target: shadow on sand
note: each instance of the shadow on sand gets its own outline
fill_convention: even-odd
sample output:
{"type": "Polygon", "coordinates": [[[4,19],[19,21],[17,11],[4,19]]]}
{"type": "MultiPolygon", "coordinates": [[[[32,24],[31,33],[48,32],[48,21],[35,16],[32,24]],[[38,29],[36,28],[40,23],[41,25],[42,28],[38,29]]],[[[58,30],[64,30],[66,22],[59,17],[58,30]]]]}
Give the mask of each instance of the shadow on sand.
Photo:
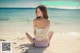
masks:
{"type": "Polygon", "coordinates": [[[21,53],[43,53],[43,51],[48,47],[44,48],[36,48],[31,45],[33,44],[24,44],[20,45],[23,46],[28,49],[23,49],[25,50],[21,53]]]}

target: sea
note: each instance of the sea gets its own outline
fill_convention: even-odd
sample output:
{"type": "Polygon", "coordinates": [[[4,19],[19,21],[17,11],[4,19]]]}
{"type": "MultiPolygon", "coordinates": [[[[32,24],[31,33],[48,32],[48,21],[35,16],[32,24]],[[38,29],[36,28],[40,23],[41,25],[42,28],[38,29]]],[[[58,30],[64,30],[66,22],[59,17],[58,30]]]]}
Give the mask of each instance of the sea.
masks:
{"type": "MultiPolygon", "coordinates": [[[[79,31],[80,31],[80,9],[63,9],[51,8],[46,9],[48,10],[48,12],[49,20],[50,20],[52,24],[52,29],[53,27],[55,31],[56,29],[54,28],[61,28],[59,27],[64,28],[70,28],[68,29],[73,28],[75,31],[75,29],[79,31]]],[[[4,26],[10,25],[9,26],[12,24],[16,24],[14,23],[20,24],[18,23],[24,24],[25,23],[31,26],[32,26],[32,23],[33,21],[36,17],[36,11],[35,13],[36,8],[0,8],[0,29],[4,26]]]]}

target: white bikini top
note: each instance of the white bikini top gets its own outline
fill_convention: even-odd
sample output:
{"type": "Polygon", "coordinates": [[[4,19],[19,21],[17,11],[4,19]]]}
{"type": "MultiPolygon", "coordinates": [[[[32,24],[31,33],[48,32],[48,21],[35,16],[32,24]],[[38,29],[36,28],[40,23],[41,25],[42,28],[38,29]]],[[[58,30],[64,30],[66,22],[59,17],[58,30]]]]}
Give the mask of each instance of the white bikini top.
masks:
{"type": "Polygon", "coordinates": [[[48,33],[49,29],[48,28],[50,27],[47,27],[43,29],[36,27],[35,28],[36,32],[35,37],[35,39],[40,40],[48,39],[48,33]]]}

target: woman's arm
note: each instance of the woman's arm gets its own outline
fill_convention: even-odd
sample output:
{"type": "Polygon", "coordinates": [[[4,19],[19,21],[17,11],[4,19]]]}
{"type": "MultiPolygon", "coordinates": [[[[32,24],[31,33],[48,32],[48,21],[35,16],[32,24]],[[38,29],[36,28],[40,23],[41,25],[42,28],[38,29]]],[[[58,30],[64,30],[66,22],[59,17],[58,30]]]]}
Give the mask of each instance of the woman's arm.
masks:
{"type": "Polygon", "coordinates": [[[34,32],[34,36],[36,34],[35,25],[35,20],[33,23],[34,32]]]}
{"type": "Polygon", "coordinates": [[[34,36],[36,34],[36,30],[34,28],[34,36]]]}
{"type": "Polygon", "coordinates": [[[50,30],[50,28],[51,24],[49,20],[48,21],[48,30],[50,30]]]}

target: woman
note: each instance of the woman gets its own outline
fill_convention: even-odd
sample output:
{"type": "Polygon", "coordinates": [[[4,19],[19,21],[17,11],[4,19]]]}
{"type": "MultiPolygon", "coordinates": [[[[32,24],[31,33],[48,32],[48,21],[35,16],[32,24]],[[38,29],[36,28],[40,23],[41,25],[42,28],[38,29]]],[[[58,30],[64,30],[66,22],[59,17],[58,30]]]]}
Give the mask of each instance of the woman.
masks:
{"type": "Polygon", "coordinates": [[[53,34],[53,32],[48,30],[50,29],[50,22],[50,20],[49,22],[48,17],[47,8],[43,5],[41,5],[37,7],[36,10],[36,16],[38,16],[34,19],[33,23],[34,29],[34,33],[35,37],[33,38],[29,35],[31,34],[26,33],[26,35],[33,45],[33,46],[38,47],[45,47],[49,46],[49,43],[51,38],[53,34]]]}

